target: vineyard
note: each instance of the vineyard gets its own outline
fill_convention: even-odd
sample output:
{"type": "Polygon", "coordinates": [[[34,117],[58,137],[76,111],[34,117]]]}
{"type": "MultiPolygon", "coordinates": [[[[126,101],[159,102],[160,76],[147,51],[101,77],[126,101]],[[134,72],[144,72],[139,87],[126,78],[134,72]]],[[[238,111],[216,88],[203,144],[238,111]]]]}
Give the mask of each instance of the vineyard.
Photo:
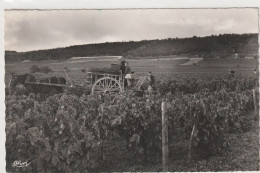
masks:
{"type": "MultiPolygon", "coordinates": [[[[171,150],[189,151],[190,155],[185,151],[185,164],[192,163],[196,160],[207,159],[223,155],[228,152],[232,144],[227,138],[228,135],[248,132],[252,127],[252,121],[258,121],[258,115],[254,115],[254,120],[249,116],[255,110],[255,106],[258,101],[258,92],[252,93],[253,89],[258,90],[258,77],[251,74],[239,74],[235,78],[221,73],[203,73],[181,74],[156,76],[155,92],[151,95],[145,93],[140,96],[133,92],[125,92],[119,95],[91,95],[75,89],[68,89],[63,94],[45,95],[29,93],[24,88],[16,88],[13,92],[6,91],[6,168],[8,172],[66,172],[107,171],[125,171],[120,168],[111,166],[127,163],[126,171],[133,170],[144,171],[143,167],[139,167],[135,165],[150,165],[161,163],[162,151],[162,130],[161,103],[165,100],[168,109],[166,113],[169,118],[169,142],[170,157],[179,157],[171,155],[171,150]],[[31,165],[21,168],[11,166],[15,160],[29,161],[31,165]],[[178,142],[179,146],[173,145],[178,142]]],[[[173,167],[171,171],[184,171],[185,169],[173,167]]],[[[200,169],[196,167],[187,171],[199,171],[200,169]]],[[[156,168],[148,171],[161,171],[156,168]]]]}

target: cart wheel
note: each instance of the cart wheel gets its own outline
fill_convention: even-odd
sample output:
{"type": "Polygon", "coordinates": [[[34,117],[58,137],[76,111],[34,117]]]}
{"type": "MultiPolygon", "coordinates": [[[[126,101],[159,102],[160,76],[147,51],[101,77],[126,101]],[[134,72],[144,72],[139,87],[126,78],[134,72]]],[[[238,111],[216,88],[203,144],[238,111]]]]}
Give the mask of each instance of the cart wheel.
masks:
{"type": "Polygon", "coordinates": [[[120,83],[116,79],[109,77],[106,77],[99,79],[93,84],[92,89],[92,94],[111,94],[120,93],[122,92],[122,88],[120,83]]]}

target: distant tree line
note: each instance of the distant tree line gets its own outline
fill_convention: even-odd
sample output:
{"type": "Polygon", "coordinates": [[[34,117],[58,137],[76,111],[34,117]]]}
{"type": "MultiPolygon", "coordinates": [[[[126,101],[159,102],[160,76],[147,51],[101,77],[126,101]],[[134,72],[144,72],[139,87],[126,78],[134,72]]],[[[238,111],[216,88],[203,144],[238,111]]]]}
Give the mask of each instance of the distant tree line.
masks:
{"type": "Polygon", "coordinates": [[[5,51],[5,61],[16,61],[29,60],[33,61],[50,60],[65,60],[74,57],[99,56],[122,56],[130,58],[145,58],[151,56],[157,57],[161,56],[176,55],[188,55],[195,56],[193,55],[201,56],[205,58],[211,58],[215,57],[224,58],[232,56],[244,57],[245,56],[257,56],[259,44],[258,43],[258,34],[221,34],[217,36],[214,35],[205,37],[199,37],[195,36],[191,38],[174,38],[150,40],[137,41],[119,42],[110,42],[97,44],[93,44],[79,45],[62,48],[49,49],[45,50],[40,50],[25,52],[5,51]]]}

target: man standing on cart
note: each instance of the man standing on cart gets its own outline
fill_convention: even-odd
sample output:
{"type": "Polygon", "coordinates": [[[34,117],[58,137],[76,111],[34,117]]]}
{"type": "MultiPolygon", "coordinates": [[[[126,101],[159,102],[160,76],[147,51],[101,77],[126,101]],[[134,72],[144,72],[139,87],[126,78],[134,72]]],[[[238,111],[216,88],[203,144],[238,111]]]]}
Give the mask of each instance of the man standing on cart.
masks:
{"type": "Polygon", "coordinates": [[[127,66],[126,61],[122,60],[121,62],[121,66],[120,70],[122,71],[123,76],[124,76],[126,72],[126,66],[127,68],[126,64],[127,66]]]}
{"type": "MultiPolygon", "coordinates": [[[[128,63],[124,60],[121,61],[121,66],[120,70],[122,71],[123,78],[125,79],[125,75],[130,71],[132,70],[128,67],[128,63]]],[[[124,80],[124,86],[127,86],[127,81],[128,80],[124,80]]]]}

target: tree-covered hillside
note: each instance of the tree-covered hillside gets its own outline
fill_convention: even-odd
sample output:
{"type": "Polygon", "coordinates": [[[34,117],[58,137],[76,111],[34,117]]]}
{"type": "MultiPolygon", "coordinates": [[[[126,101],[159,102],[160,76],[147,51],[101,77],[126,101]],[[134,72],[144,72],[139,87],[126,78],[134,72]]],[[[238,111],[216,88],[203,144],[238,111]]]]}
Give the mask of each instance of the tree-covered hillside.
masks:
{"type": "Polygon", "coordinates": [[[244,34],[240,35],[236,34],[224,34],[224,35],[201,37],[183,38],[171,38],[159,40],[160,39],[152,40],[135,41],[123,42],[115,42],[95,44],[78,45],[69,47],[25,52],[5,51],[5,59],[7,62],[13,61],[32,60],[30,61],[49,60],[65,60],[74,57],[99,56],[122,56],[130,58],[146,58],[151,56],[155,57],[171,55],[183,55],[183,54],[192,56],[197,55],[201,57],[208,58],[226,58],[235,56],[240,57],[250,56],[257,57],[259,44],[258,43],[258,34],[244,34]]]}
{"type": "Polygon", "coordinates": [[[170,38],[166,40],[156,40],[152,42],[142,46],[134,50],[132,50],[127,53],[129,57],[157,56],[166,55],[177,55],[188,54],[193,56],[196,55],[201,56],[205,58],[213,58],[217,57],[222,58],[228,57],[236,55],[240,57],[249,56],[256,56],[258,53],[258,35],[254,34],[245,34],[241,35],[229,34],[224,35],[203,37],[201,38],[195,36],[191,38],[177,39],[179,38],[172,39],[170,38]]]}

